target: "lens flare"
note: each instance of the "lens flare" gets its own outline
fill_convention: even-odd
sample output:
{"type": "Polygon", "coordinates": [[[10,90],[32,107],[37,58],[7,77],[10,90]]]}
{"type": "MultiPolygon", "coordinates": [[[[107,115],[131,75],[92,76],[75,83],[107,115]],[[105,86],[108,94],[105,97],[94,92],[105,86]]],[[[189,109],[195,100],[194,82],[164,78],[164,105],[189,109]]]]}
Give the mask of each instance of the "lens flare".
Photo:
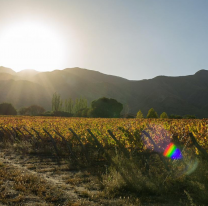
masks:
{"type": "MultiPolygon", "coordinates": [[[[143,129],[142,135],[142,139],[146,149],[151,152],[152,151],[156,152],[159,154],[163,154],[163,156],[169,158],[168,162],[175,177],[176,178],[180,177],[182,175],[189,175],[195,171],[198,166],[198,161],[193,149],[187,147],[188,140],[183,144],[179,145],[174,142],[173,135],[171,132],[164,128],[164,126],[160,124],[154,124],[150,123],[144,131],[143,129]],[[179,147],[184,149],[180,150],[179,147]]],[[[183,137],[181,137],[181,140],[183,140],[183,137]]],[[[180,144],[180,142],[185,142],[183,141],[179,141],[180,144]]]]}
{"type": "Polygon", "coordinates": [[[170,143],[165,150],[163,154],[163,155],[172,159],[181,159],[182,157],[182,155],[179,149],[172,143],[170,143]]]}

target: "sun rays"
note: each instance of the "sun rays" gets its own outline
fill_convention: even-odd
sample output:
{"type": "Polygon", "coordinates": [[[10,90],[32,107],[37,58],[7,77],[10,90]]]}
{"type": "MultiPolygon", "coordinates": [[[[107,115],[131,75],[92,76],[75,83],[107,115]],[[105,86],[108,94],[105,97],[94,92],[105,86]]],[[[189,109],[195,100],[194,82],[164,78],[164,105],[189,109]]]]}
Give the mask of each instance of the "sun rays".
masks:
{"type": "Polygon", "coordinates": [[[20,22],[9,26],[0,31],[0,57],[2,64],[13,68],[17,71],[24,69],[35,69],[41,71],[45,71],[49,69],[55,69],[59,67],[63,63],[66,56],[64,43],[63,38],[60,34],[48,26],[43,24],[39,22],[26,21],[24,22],[20,22]]]}

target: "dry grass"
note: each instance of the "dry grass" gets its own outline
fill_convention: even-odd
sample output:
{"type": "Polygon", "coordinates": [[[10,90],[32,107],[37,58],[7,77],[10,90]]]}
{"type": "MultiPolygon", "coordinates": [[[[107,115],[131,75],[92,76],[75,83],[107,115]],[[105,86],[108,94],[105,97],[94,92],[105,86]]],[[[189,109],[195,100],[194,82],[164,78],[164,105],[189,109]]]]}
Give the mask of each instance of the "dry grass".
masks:
{"type": "Polygon", "coordinates": [[[1,185],[0,196],[0,202],[5,203],[3,204],[18,203],[24,203],[28,198],[28,196],[32,195],[36,197],[37,201],[41,200],[41,202],[50,203],[53,205],[56,205],[61,204],[67,201],[67,200],[62,191],[49,184],[44,180],[37,176],[27,173],[26,173],[15,168],[7,167],[6,166],[0,168],[0,181],[1,185]]]}
{"type": "MultiPolygon", "coordinates": [[[[35,145],[31,143],[22,141],[14,143],[13,145],[6,142],[0,144],[0,148],[7,148],[7,153],[13,154],[21,154],[22,162],[28,162],[23,159],[36,157],[35,164],[32,161],[24,166],[29,170],[34,170],[38,174],[45,175],[59,182],[60,186],[59,188],[40,176],[18,170],[8,164],[0,162],[0,202],[4,204],[25,204],[27,203],[51,205],[124,205],[193,205],[206,205],[208,201],[208,161],[203,159],[199,155],[197,158],[198,165],[193,172],[189,174],[182,171],[191,165],[191,160],[192,156],[189,150],[185,151],[183,160],[174,162],[170,160],[168,162],[169,171],[166,170],[163,163],[157,154],[149,157],[146,163],[140,156],[134,155],[129,158],[125,158],[122,152],[116,151],[109,154],[112,160],[99,159],[97,151],[89,151],[91,160],[87,163],[85,157],[81,153],[79,148],[74,148],[78,155],[77,161],[72,161],[63,151],[58,163],[52,146],[35,145]],[[70,200],[66,194],[69,189],[69,185],[78,196],[75,202],[70,200]],[[54,179],[59,175],[61,179],[54,179]],[[51,157],[50,161],[45,156],[51,157]]],[[[9,155],[15,160],[16,156],[9,155]]]]}
{"type": "Polygon", "coordinates": [[[111,165],[103,176],[103,186],[105,194],[108,198],[124,197],[128,196],[133,202],[138,198],[143,202],[154,204],[158,203],[163,204],[190,205],[205,205],[208,201],[208,161],[203,159],[198,160],[198,166],[194,172],[188,175],[184,173],[179,176],[176,176],[176,172],[178,168],[173,165],[169,164],[171,169],[169,173],[164,169],[159,160],[158,156],[153,157],[149,161],[150,166],[149,171],[141,172],[145,170],[144,165],[140,164],[141,162],[136,158],[130,160],[118,155],[113,158],[114,163],[118,166],[111,165]]]}

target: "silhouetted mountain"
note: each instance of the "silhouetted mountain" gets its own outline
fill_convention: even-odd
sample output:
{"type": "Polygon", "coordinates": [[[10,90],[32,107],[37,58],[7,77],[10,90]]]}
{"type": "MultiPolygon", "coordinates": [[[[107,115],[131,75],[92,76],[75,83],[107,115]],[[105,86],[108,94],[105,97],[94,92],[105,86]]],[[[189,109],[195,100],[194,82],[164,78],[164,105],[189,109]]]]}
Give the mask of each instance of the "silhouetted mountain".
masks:
{"type": "Polygon", "coordinates": [[[7,73],[1,73],[0,71],[0,80],[12,80],[13,79],[14,80],[18,78],[16,77],[18,76],[7,73]]]}
{"type": "Polygon", "coordinates": [[[0,73],[6,73],[14,75],[16,75],[16,72],[9,68],[8,68],[1,66],[0,67],[0,73]]]}
{"type": "Polygon", "coordinates": [[[50,72],[40,72],[32,71],[32,75],[27,75],[30,71],[25,71],[18,73],[12,72],[6,68],[3,73],[0,73],[0,100],[13,103],[17,107],[28,106],[32,104],[39,104],[47,109],[51,109],[51,99],[54,92],[57,92],[65,99],[70,97],[74,99],[81,96],[86,98],[90,101],[103,97],[113,98],[124,104],[129,105],[129,113],[137,113],[140,108],[145,116],[150,108],[154,108],[160,115],[164,111],[169,114],[176,114],[180,115],[191,114],[195,115],[200,118],[204,117],[208,117],[208,70],[201,70],[193,75],[176,77],[159,76],[148,80],[132,81],[119,77],[103,74],[99,72],[80,68],[70,68],[62,70],[57,70],[50,72]]]}
{"type": "Polygon", "coordinates": [[[33,77],[34,76],[39,73],[38,71],[34,70],[23,70],[19,72],[17,72],[17,75],[22,79],[29,79],[33,77]]]}
{"type": "Polygon", "coordinates": [[[24,107],[35,104],[41,105],[46,108],[50,108],[51,96],[52,95],[48,94],[45,88],[38,84],[33,83],[28,81],[22,80],[14,81],[16,80],[8,80],[6,81],[0,81],[0,98],[1,102],[7,102],[12,103],[15,107],[19,108],[24,107]]]}

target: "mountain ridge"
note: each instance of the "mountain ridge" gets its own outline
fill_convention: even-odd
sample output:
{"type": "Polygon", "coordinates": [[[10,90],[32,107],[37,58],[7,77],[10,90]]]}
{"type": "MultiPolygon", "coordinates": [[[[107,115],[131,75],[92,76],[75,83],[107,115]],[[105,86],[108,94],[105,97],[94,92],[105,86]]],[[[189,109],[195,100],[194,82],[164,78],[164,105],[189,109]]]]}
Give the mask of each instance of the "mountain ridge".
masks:
{"type": "Polygon", "coordinates": [[[67,68],[63,70],[56,70],[49,72],[37,72],[30,76],[27,75],[19,77],[18,73],[12,72],[10,68],[0,67],[0,86],[7,82],[7,87],[9,88],[4,87],[4,93],[2,87],[0,90],[0,99],[3,101],[9,101],[12,103],[18,108],[31,105],[33,99],[38,104],[45,107],[47,110],[51,110],[51,99],[54,92],[58,92],[64,100],[65,99],[70,97],[73,99],[77,98],[81,96],[87,98],[90,102],[104,96],[109,98],[113,98],[119,101],[123,104],[129,106],[129,113],[135,114],[141,109],[145,116],[148,111],[152,107],[160,114],[164,111],[169,114],[176,114],[180,115],[191,114],[195,115],[200,118],[208,117],[208,70],[200,70],[192,75],[175,77],[163,76],[162,75],[146,80],[130,80],[120,77],[104,74],[100,72],[76,67],[77,68],[67,68]],[[31,97],[29,98],[22,97],[25,96],[19,92],[19,96],[15,95],[15,98],[10,95],[8,94],[14,94],[11,90],[17,91],[17,89],[9,87],[9,80],[13,80],[19,89],[23,88],[23,93],[28,95],[31,97]],[[4,74],[7,69],[10,76],[4,74]],[[33,97],[31,96],[37,96],[37,100],[33,97]],[[23,81],[28,79],[28,82],[23,81]],[[19,101],[15,100],[16,97],[19,101]],[[3,91],[4,97],[2,94],[3,91]]]}

